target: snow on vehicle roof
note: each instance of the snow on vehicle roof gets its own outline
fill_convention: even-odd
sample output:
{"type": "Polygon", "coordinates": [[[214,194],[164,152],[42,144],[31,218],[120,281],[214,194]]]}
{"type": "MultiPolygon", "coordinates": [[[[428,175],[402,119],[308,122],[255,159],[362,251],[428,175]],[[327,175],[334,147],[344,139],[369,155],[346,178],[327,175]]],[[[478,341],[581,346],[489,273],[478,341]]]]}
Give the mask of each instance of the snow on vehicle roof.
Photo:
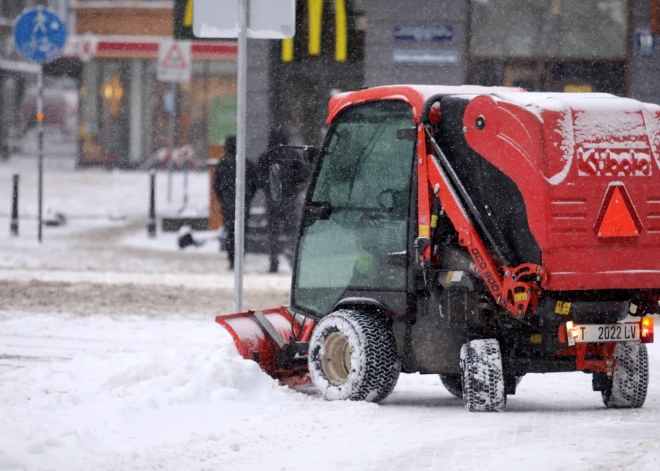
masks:
{"type": "Polygon", "coordinates": [[[447,86],[441,85],[421,85],[403,84],[401,85],[394,85],[374,87],[361,90],[341,93],[332,97],[329,104],[328,124],[333,121],[339,112],[352,105],[375,100],[400,100],[409,103],[413,108],[414,122],[419,122],[424,105],[428,99],[438,95],[473,95],[492,94],[503,92],[513,95],[525,91],[519,88],[497,87],[488,87],[472,85],[447,86]]]}
{"type": "Polygon", "coordinates": [[[641,102],[637,100],[601,93],[529,93],[525,94],[509,93],[496,93],[495,97],[521,106],[533,113],[544,123],[543,111],[566,112],[571,111],[571,115],[566,114],[566,118],[572,118],[571,136],[565,135],[565,140],[572,139],[575,145],[600,141],[603,146],[606,142],[611,149],[621,145],[630,148],[648,147],[637,140],[649,136],[654,142],[659,130],[657,125],[660,106],[641,102]]]}

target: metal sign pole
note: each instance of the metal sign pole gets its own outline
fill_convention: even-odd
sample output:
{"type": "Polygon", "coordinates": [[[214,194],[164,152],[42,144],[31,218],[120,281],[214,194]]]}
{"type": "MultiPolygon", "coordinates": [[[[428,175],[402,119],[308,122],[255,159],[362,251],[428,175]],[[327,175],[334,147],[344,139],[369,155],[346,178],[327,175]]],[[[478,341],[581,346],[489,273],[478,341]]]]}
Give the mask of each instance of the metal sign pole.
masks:
{"type": "Polygon", "coordinates": [[[249,12],[248,0],[238,0],[238,65],[237,114],[237,134],[236,175],[235,188],[236,192],[235,213],[235,227],[234,292],[234,312],[242,312],[243,282],[244,232],[245,226],[245,179],[246,157],[246,127],[247,75],[247,31],[249,12]]]}
{"type": "Polygon", "coordinates": [[[13,35],[17,51],[28,60],[41,63],[37,76],[37,85],[36,124],[38,132],[38,242],[42,243],[43,235],[43,143],[44,137],[43,76],[43,64],[52,61],[60,55],[65,45],[67,36],[66,29],[61,19],[51,11],[41,7],[37,7],[26,11],[19,17],[14,26],[13,35]]]}
{"type": "Polygon", "coordinates": [[[37,89],[36,119],[38,134],[38,242],[42,244],[43,234],[43,163],[44,155],[43,151],[44,131],[43,88],[43,65],[41,65],[37,77],[37,89]]]}
{"type": "Polygon", "coordinates": [[[176,115],[176,104],[177,86],[176,82],[172,82],[171,87],[172,107],[170,115],[170,130],[169,153],[168,169],[167,192],[167,200],[170,204],[172,197],[172,178],[174,162],[174,156],[173,156],[175,145],[176,115]]]}

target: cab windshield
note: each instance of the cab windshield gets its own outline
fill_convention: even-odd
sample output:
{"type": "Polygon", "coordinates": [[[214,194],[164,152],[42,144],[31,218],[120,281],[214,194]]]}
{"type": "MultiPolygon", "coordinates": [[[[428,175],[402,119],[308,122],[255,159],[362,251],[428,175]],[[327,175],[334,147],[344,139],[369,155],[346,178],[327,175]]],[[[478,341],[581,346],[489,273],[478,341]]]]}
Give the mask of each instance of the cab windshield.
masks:
{"type": "Polygon", "coordinates": [[[300,309],[321,316],[329,313],[332,308],[348,292],[405,291],[407,283],[405,266],[388,263],[388,254],[406,252],[412,166],[414,159],[415,141],[401,136],[410,136],[414,127],[411,108],[406,102],[382,101],[355,106],[342,113],[331,127],[319,170],[311,191],[310,205],[322,203],[332,207],[329,219],[319,219],[304,228],[299,245],[298,265],[294,282],[293,304],[300,309]]]}

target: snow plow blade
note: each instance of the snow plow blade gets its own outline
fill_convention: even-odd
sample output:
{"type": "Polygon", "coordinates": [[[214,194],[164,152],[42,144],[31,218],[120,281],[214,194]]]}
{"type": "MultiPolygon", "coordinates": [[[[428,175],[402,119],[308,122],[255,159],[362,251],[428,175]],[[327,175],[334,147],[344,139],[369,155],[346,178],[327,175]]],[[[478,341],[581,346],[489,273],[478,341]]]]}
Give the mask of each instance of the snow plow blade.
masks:
{"type": "Polygon", "coordinates": [[[289,386],[306,384],[310,383],[307,365],[308,343],[314,328],[314,323],[311,319],[293,315],[284,307],[273,309],[222,315],[216,316],[216,322],[223,326],[233,338],[240,355],[247,359],[257,362],[263,371],[272,377],[279,380],[281,384],[289,386]]]}

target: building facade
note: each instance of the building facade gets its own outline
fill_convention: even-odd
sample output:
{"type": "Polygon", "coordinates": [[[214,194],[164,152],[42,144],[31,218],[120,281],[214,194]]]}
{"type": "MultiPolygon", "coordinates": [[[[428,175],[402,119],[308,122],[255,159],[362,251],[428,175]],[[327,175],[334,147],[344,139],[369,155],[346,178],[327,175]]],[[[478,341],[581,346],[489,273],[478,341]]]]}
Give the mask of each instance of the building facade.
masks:
{"type": "Polygon", "coordinates": [[[657,0],[514,0],[438,0],[431,10],[425,0],[410,0],[403,5],[396,1],[385,0],[369,3],[379,8],[369,9],[369,24],[366,49],[366,82],[368,86],[397,82],[469,83],[485,85],[518,86],[531,90],[560,92],[581,91],[606,92],[652,102],[660,102],[658,75],[660,64],[660,50],[657,44],[660,9],[657,0]]]}
{"type": "Polygon", "coordinates": [[[70,42],[67,53],[84,61],[80,76],[79,143],[79,161],[81,165],[100,164],[132,168],[137,167],[169,148],[172,112],[175,120],[175,147],[191,146],[199,160],[207,159],[209,146],[221,143],[225,137],[235,132],[236,98],[236,43],[218,41],[208,42],[196,41],[192,42],[192,69],[190,82],[175,85],[158,81],[156,71],[159,46],[165,39],[171,39],[173,34],[173,3],[160,1],[136,2],[86,2],[73,4],[76,20],[76,34],[70,42]]]}
{"type": "Polygon", "coordinates": [[[300,61],[287,61],[285,55],[286,44],[280,44],[270,50],[271,115],[275,126],[288,123],[293,115],[301,123],[293,133],[302,134],[307,144],[319,143],[322,132],[314,133],[305,129],[323,129],[327,102],[333,93],[342,90],[399,83],[468,84],[521,87],[531,91],[564,92],[605,92],[660,104],[660,0],[446,0],[409,0],[405,2],[395,0],[321,1],[330,16],[341,2],[346,6],[349,48],[357,49],[353,56],[340,61],[332,57],[340,32],[327,21],[322,21],[320,51],[316,55],[309,53],[313,50],[314,13],[309,11],[314,1],[299,2],[299,18],[295,43],[309,49],[300,61]],[[296,94],[308,95],[306,107],[300,105],[296,94]]]}
{"type": "MultiPolygon", "coordinates": [[[[333,94],[347,90],[397,83],[466,84],[521,87],[529,90],[555,92],[605,92],[660,104],[660,0],[406,0],[297,0],[296,36],[290,41],[249,40],[248,99],[248,157],[254,159],[283,135],[290,144],[320,144],[324,134],[327,103],[333,94]]],[[[137,166],[169,143],[170,86],[155,80],[155,61],[158,42],[173,35],[173,10],[195,4],[187,0],[111,2],[84,1],[72,5],[76,18],[76,41],[93,41],[94,57],[81,67],[80,154],[82,159],[111,161],[120,165],[137,166]]],[[[197,42],[193,44],[193,81],[180,87],[173,105],[177,111],[177,146],[189,144],[204,159],[209,145],[218,144],[235,130],[236,42],[197,42]]],[[[80,56],[78,48],[71,54],[80,56]]]]}

